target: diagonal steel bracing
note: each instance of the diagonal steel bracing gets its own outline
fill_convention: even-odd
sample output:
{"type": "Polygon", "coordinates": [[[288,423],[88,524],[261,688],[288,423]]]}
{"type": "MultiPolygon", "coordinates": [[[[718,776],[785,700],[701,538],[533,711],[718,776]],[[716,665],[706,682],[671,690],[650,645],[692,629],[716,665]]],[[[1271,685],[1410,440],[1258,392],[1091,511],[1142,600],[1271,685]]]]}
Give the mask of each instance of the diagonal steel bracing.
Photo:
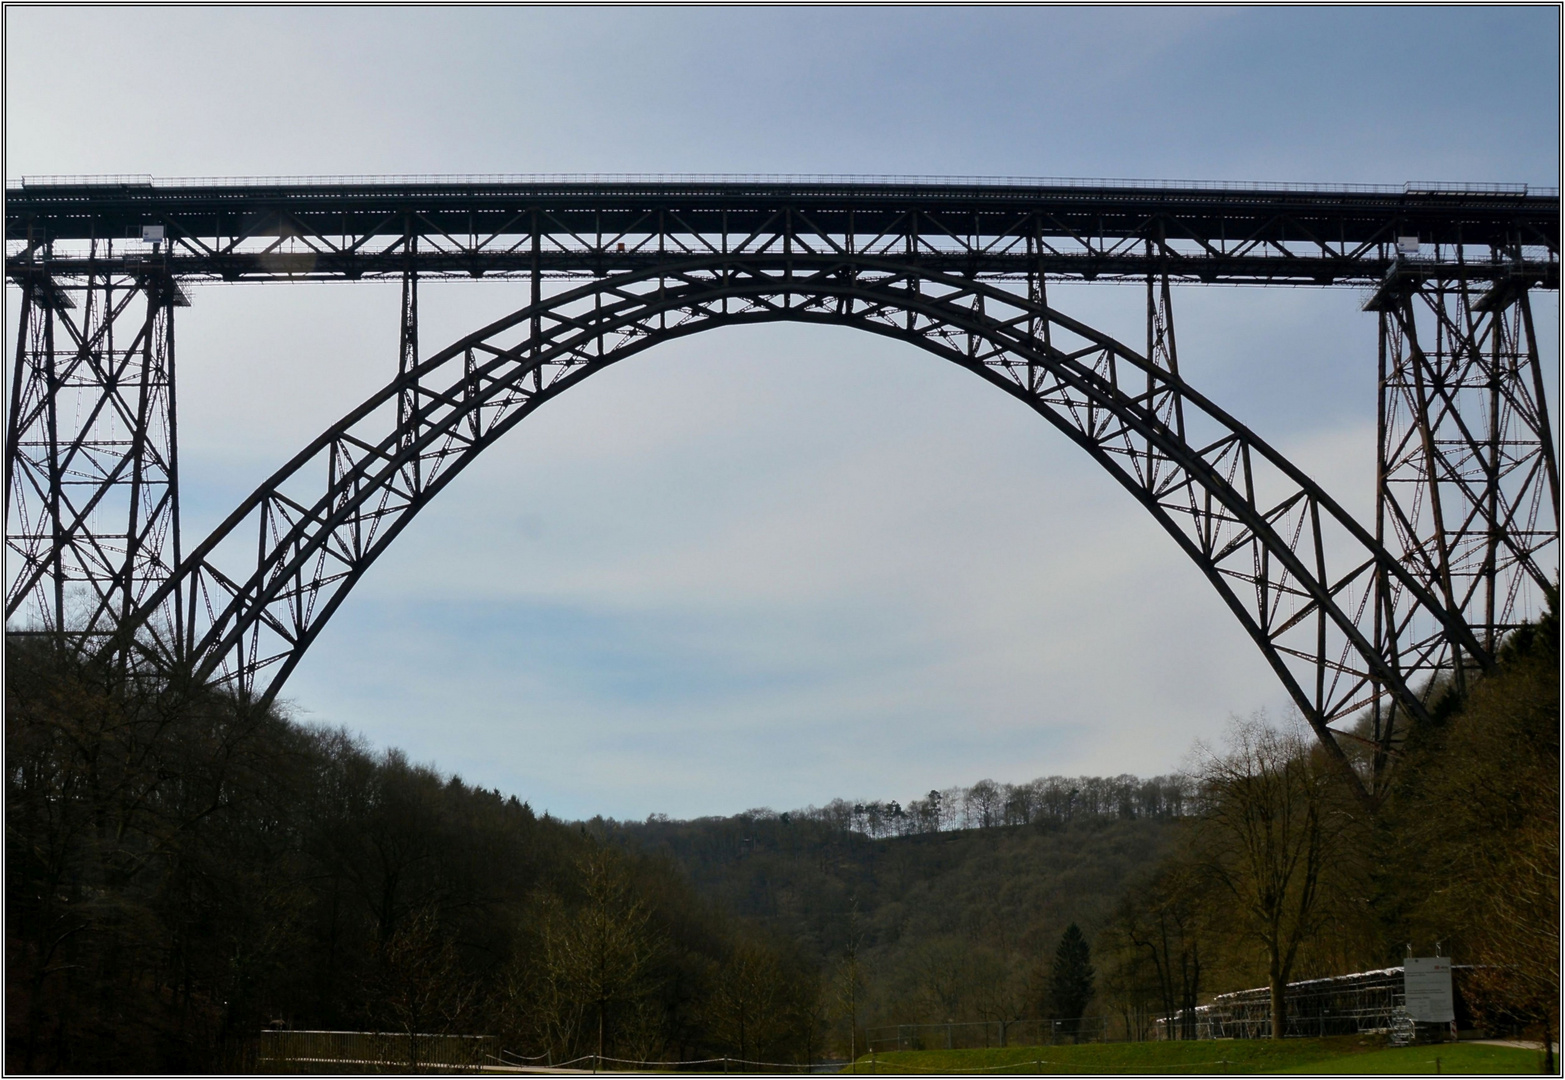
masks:
{"type": "MultiPolygon", "coordinates": [[[[6,615],[8,623],[84,641],[99,638],[121,624],[170,578],[180,555],[173,307],[184,299],[168,276],[99,274],[62,282],[41,269],[24,278],[7,429],[6,615]]],[[[173,641],[177,627],[164,618],[151,624],[173,641]]]]}
{"type": "MultiPolygon", "coordinates": [[[[1382,290],[1373,304],[1380,316],[1379,447],[1376,519],[1377,536],[1448,610],[1459,614],[1486,650],[1492,652],[1507,633],[1541,614],[1541,605],[1559,583],[1559,474],[1527,290],[1502,280],[1479,290],[1467,281],[1433,279],[1382,290]]],[[[1375,628],[1383,650],[1397,650],[1414,669],[1447,668],[1460,684],[1467,664],[1459,654],[1436,666],[1426,658],[1444,648],[1442,642],[1410,635],[1386,613],[1375,628]]],[[[1388,613],[1397,583],[1383,583],[1388,613]]],[[[1393,727],[1393,712],[1378,720],[1393,727]]]]}

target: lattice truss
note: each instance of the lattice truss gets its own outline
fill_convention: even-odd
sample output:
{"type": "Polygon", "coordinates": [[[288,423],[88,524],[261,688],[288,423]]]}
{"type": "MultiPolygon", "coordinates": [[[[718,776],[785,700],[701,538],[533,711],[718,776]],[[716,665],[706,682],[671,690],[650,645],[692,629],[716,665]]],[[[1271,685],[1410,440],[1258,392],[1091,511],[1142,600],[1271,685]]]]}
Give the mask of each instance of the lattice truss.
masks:
{"type": "Polygon", "coordinates": [[[1378,580],[1394,580],[1399,588],[1385,600],[1398,625],[1412,621],[1415,607],[1476,656],[1483,649],[1429,590],[1302,473],[1242,425],[1184,384],[1178,374],[1166,279],[1148,283],[1148,348],[1145,355],[1047,307],[1041,275],[1017,288],[807,245],[796,238],[759,260],[687,255],[653,273],[617,275],[549,296],[417,363],[328,430],[252,495],[187,559],[179,575],[146,601],[141,614],[153,628],[142,644],[162,664],[187,663],[261,697],[273,695],[349,588],[415,513],[480,452],[543,401],[608,365],[659,342],[717,325],[787,319],[848,325],[909,341],[968,368],[1032,406],[1091,454],[1146,506],[1207,575],[1265,653],[1305,715],[1338,754],[1328,724],[1353,715],[1386,692],[1417,706],[1397,657],[1376,651],[1373,624],[1378,580]],[[167,611],[183,583],[187,607],[177,615],[167,611]]]}
{"type": "MultiPolygon", "coordinates": [[[[1246,213],[1246,199],[1230,200],[1221,211],[1206,201],[1117,206],[1109,212],[1090,200],[1044,207],[957,209],[923,192],[861,206],[785,207],[786,197],[741,200],[731,209],[716,209],[696,188],[668,206],[639,205],[633,193],[604,207],[537,206],[531,196],[516,196],[514,204],[368,209],[321,195],[270,200],[252,212],[220,212],[214,217],[172,206],[156,210],[168,233],[164,264],[182,278],[328,280],[400,277],[413,256],[422,276],[456,278],[645,271],[674,254],[782,255],[786,238],[819,239],[856,256],[909,259],[938,272],[1021,277],[1033,269],[1091,280],[1141,280],[1154,253],[1161,271],[1183,280],[1297,283],[1376,282],[1396,263],[1398,211],[1381,206],[1362,211],[1374,228],[1356,228],[1317,207],[1282,203],[1265,213],[1246,213]]],[[[1552,236],[1530,223],[1511,254],[1540,281],[1558,282],[1552,236]]],[[[46,249],[59,273],[82,273],[91,263],[89,240],[40,239],[16,250],[21,256],[46,249]]],[[[1466,272],[1484,279],[1491,246],[1487,241],[1466,244],[1466,272]]],[[[1462,245],[1446,241],[1441,255],[1452,260],[1462,245]]]]}
{"type": "Polygon", "coordinates": [[[62,631],[82,641],[99,639],[123,623],[153,592],[171,578],[179,556],[172,307],[185,301],[170,281],[104,274],[65,284],[39,276],[23,289],[7,430],[6,618],[10,622],[62,631]]]}
{"type": "MultiPolygon", "coordinates": [[[[1539,615],[1548,590],[1557,589],[1559,569],[1559,478],[1527,292],[1500,284],[1477,295],[1460,280],[1424,282],[1381,305],[1379,477],[1376,530],[1382,541],[1451,612],[1458,613],[1491,653],[1506,632],[1539,615]]],[[[1427,624],[1403,626],[1390,619],[1398,583],[1387,582],[1392,599],[1376,633],[1383,650],[1400,655],[1406,667],[1428,671],[1447,667],[1446,639],[1427,624]]]]}
{"type": "MultiPolygon", "coordinates": [[[[1156,234],[1167,271],[1199,280],[1225,266],[1252,274],[1324,281],[1368,263],[1376,271],[1396,241],[1389,231],[1369,241],[1316,235],[1307,224],[1271,219],[1243,235],[1210,235],[1193,220],[1166,214],[1149,216],[1109,233],[1093,232],[1090,220],[1060,212],[959,214],[914,209],[895,216],[873,235],[856,231],[852,221],[825,220],[827,216],[793,209],[754,220],[752,229],[673,209],[595,214],[597,227],[584,230],[581,212],[522,210],[486,214],[481,224],[468,218],[459,232],[449,214],[307,215],[276,209],[247,218],[231,235],[215,235],[204,223],[169,216],[169,258],[232,278],[257,272],[298,278],[401,274],[411,254],[424,275],[525,277],[536,264],[543,272],[578,269],[584,255],[599,258],[604,268],[645,268],[675,252],[737,255],[782,254],[782,237],[836,237],[831,243],[865,257],[913,257],[938,269],[1020,274],[1041,260],[1053,273],[1074,271],[1121,278],[1145,273],[1146,236],[1156,234]]],[[[56,259],[68,256],[69,245],[59,244],[56,259]]]]}

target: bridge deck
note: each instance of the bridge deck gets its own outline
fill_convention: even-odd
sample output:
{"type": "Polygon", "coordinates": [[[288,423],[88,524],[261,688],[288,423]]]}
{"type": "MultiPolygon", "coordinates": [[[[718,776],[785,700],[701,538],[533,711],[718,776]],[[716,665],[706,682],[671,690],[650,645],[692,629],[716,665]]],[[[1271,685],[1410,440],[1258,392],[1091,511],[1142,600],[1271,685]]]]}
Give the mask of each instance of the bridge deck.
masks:
{"type": "Polygon", "coordinates": [[[130,178],[30,180],[8,186],[6,203],[7,271],[14,278],[47,270],[58,278],[105,270],[134,273],[165,269],[177,277],[331,279],[400,274],[411,266],[428,275],[606,274],[694,256],[742,257],[753,266],[843,255],[908,262],[948,272],[1017,279],[1032,273],[1083,278],[1141,277],[1161,269],[1188,280],[1299,284],[1359,284],[1382,281],[1391,271],[1429,277],[1505,278],[1556,289],[1559,257],[1559,193],[1517,185],[1346,187],[1217,184],[1133,185],[1109,182],[752,180],[417,179],[391,182],[366,180],[172,181],[130,178]],[[165,240],[156,251],[141,239],[146,226],[161,226],[165,240]],[[1410,237],[1418,251],[1398,249],[1410,237]]]}

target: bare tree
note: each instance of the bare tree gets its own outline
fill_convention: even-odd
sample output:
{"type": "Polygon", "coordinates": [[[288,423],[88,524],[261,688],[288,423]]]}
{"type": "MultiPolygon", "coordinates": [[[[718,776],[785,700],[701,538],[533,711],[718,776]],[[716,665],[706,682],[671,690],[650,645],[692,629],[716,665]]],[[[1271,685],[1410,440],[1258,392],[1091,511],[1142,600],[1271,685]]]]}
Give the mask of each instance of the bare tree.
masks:
{"type": "Polygon", "coordinates": [[[967,790],[964,802],[964,811],[968,827],[990,828],[1001,823],[1004,800],[1004,795],[999,786],[992,780],[985,779],[979,781],[967,790]]]}
{"type": "Polygon", "coordinates": [[[632,891],[606,852],[596,849],[582,858],[579,865],[584,895],[581,904],[571,911],[552,898],[544,900],[540,928],[542,939],[540,1002],[554,1014],[554,1035],[564,1048],[582,1034],[588,1015],[596,1023],[596,1052],[601,1062],[612,1031],[613,1010],[636,1002],[651,990],[647,977],[659,945],[649,924],[650,912],[632,891]]]}
{"type": "Polygon", "coordinates": [[[750,1059],[776,1040],[779,1015],[785,1007],[784,998],[786,989],[777,956],[771,951],[740,943],[726,964],[719,969],[713,996],[715,1026],[723,1041],[736,1048],[740,1059],[750,1059]]]}
{"type": "Polygon", "coordinates": [[[961,1016],[965,1019],[964,1008],[970,982],[969,973],[971,951],[968,942],[952,936],[943,936],[920,943],[911,953],[908,964],[909,972],[924,1012],[931,1016],[948,1020],[961,1016]]]}
{"type": "Polygon", "coordinates": [[[1281,732],[1256,719],[1234,725],[1227,754],[1203,753],[1196,773],[1204,806],[1197,826],[1206,866],[1236,902],[1243,929],[1264,951],[1270,990],[1272,1038],[1282,1038],[1285,1032],[1285,991],[1301,947],[1313,933],[1321,916],[1323,875],[1335,839],[1350,821],[1340,802],[1341,775],[1295,732],[1281,732]]]}
{"type": "Polygon", "coordinates": [[[1202,946],[1202,900],[1198,869],[1185,860],[1171,860],[1165,863],[1144,890],[1126,897],[1113,925],[1114,934],[1143,961],[1151,965],[1169,1038],[1196,1039],[1195,1012],[1203,968],[1202,946]]]}
{"type": "Polygon", "coordinates": [[[859,954],[860,938],[857,899],[850,901],[850,908],[847,943],[835,977],[837,1002],[849,1021],[850,1041],[850,1061],[854,1062],[853,1069],[857,1072],[858,1043],[857,1038],[863,981],[859,954]]]}
{"type": "Polygon", "coordinates": [[[452,941],[441,933],[433,910],[424,909],[405,920],[378,949],[380,962],[371,983],[373,1011],[388,1019],[392,1028],[406,1037],[406,1065],[416,1070],[421,1063],[421,1037],[428,1033],[448,1033],[462,1018],[473,1001],[474,987],[461,976],[452,941]]]}

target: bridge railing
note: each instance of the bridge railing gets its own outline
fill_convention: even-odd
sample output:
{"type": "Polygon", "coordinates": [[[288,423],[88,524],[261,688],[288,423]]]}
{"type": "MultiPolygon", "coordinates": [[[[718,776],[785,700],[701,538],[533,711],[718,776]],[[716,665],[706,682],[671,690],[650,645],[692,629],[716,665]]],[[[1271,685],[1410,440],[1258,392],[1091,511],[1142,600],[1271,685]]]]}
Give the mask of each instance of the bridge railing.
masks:
{"type": "Polygon", "coordinates": [[[1171,189],[1222,192],[1261,192],[1284,191],[1330,194],[1476,194],[1558,196],[1559,188],[1513,183],[1450,181],[1410,181],[1403,184],[1332,183],[1232,180],[1169,180],[1089,177],[982,176],[906,174],[667,173],[526,173],[518,174],[435,174],[179,177],[155,177],[149,174],[110,174],[30,175],[5,181],[8,189],[60,186],[142,187],[157,188],[286,186],[396,186],[419,185],[486,186],[669,184],[854,185],[897,186],[1019,187],[1049,189],[1171,189]]]}

